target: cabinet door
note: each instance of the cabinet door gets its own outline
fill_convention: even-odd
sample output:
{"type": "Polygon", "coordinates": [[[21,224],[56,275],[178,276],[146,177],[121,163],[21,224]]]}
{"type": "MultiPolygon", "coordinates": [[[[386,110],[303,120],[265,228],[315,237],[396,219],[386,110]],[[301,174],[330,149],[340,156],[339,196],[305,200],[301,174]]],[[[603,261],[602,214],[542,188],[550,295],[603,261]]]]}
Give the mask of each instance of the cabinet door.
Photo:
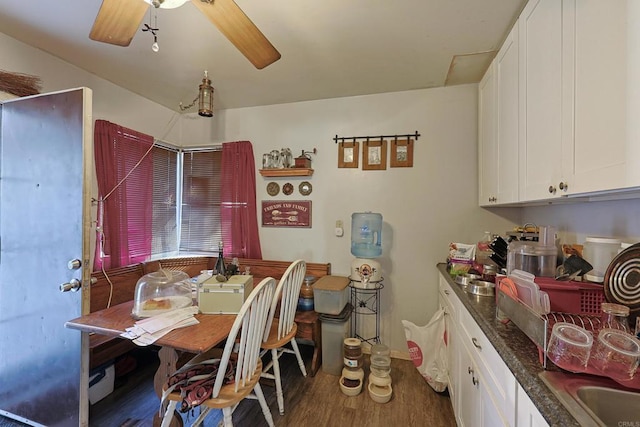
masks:
{"type": "Polygon", "coordinates": [[[537,409],[533,404],[529,397],[520,385],[519,383],[517,386],[517,419],[516,423],[517,427],[548,427],[548,424],[537,409]]]}
{"type": "Polygon", "coordinates": [[[496,61],[493,61],[479,84],[478,99],[478,136],[479,206],[485,206],[495,204],[497,200],[498,174],[497,160],[496,115],[496,91],[495,72],[494,72],[496,61]]]}
{"type": "Polygon", "coordinates": [[[519,100],[519,86],[518,30],[519,24],[517,21],[497,55],[495,62],[496,84],[496,105],[497,123],[496,134],[497,154],[494,159],[494,165],[497,175],[497,203],[502,204],[515,202],[519,201],[518,186],[519,134],[518,130],[519,116],[518,106],[519,100]]]}
{"type": "Polygon", "coordinates": [[[451,401],[455,414],[459,407],[457,398],[459,386],[458,348],[459,342],[457,327],[456,304],[455,295],[444,279],[440,277],[439,303],[440,307],[445,310],[445,325],[447,349],[448,379],[448,388],[451,401]]]}
{"type": "Polygon", "coordinates": [[[477,376],[477,371],[472,358],[465,346],[461,344],[459,351],[460,362],[459,367],[460,371],[458,401],[460,402],[459,409],[456,413],[457,422],[460,427],[474,427],[478,426],[478,419],[481,412],[480,397],[477,376]]]}
{"type": "Polygon", "coordinates": [[[562,191],[557,188],[562,180],[562,106],[562,2],[557,0],[530,0],[519,18],[520,90],[520,162],[520,199],[526,201],[544,199],[561,195],[562,191]]]}
{"type": "Polygon", "coordinates": [[[477,379],[478,385],[478,392],[480,401],[482,426],[486,427],[509,426],[498,409],[500,403],[495,401],[487,386],[485,379],[482,375],[478,375],[477,379]]]}
{"type": "Polygon", "coordinates": [[[570,191],[580,193],[621,188],[625,186],[625,165],[628,145],[638,145],[638,141],[631,142],[630,126],[637,122],[637,108],[635,114],[628,114],[634,92],[632,85],[637,85],[638,76],[631,74],[635,59],[629,46],[635,45],[627,34],[634,21],[629,13],[634,7],[627,1],[604,2],[597,0],[573,0],[575,17],[567,22],[575,25],[572,32],[575,39],[571,49],[566,53],[569,59],[575,61],[574,87],[575,93],[573,161],[565,165],[573,175],[570,191]]]}

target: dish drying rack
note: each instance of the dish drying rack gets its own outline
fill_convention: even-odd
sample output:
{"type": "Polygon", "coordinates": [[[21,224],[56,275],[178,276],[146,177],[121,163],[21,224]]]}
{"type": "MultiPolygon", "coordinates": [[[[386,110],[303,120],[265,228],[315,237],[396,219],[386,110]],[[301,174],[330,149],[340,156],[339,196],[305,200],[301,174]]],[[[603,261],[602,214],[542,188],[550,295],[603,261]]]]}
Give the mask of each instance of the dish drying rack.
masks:
{"type": "MultiPolygon", "coordinates": [[[[508,295],[496,287],[497,309],[501,313],[501,317],[506,317],[518,327],[538,348],[540,361],[544,369],[547,370],[547,351],[553,325],[559,322],[566,322],[574,324],[592,332],[595,338],[602,327],[602,322],[599,314],[592,312],[571,313],[553,312],[546,314],[539,314],[523,302],[508,295]]],[[[612,377],[613,380],[626,387],[640,390],[640,374],[636,374],[630,381],[619,381],[612,377]]],[[[575,372],[609,377],[588,364],[583,372],[575,372]]]]}

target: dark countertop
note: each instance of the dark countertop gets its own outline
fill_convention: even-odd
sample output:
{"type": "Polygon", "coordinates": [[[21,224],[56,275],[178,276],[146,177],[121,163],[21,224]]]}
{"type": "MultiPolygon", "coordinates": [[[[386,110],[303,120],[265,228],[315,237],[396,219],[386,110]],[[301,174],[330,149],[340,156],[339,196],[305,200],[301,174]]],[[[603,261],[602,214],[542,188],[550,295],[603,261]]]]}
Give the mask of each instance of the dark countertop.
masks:
{"type": "MultiPolygon", "coordinates": [[[[437,268],[447,280],[460,300],[492,344],[507,366],[550,426],[581,426],[537,375],[544,370],[539,360],[537,346],[522,332],[514,325],[510,323],[505,325],[495,319],[496,306],[494,298],[484,297],[477,297],[466,292],[452,279],[447,270],[445,263],[438,263],[437,268]]],[[[547,370],[558,370],[550,361],[547,365],[547,370]]]]}

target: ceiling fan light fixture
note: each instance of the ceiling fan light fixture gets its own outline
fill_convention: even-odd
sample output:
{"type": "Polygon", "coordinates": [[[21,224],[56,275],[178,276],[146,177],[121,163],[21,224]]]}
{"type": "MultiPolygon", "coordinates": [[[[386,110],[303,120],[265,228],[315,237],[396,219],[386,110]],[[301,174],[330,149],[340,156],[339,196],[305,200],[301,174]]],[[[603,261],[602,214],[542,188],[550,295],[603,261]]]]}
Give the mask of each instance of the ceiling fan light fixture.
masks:
{"type": "Polygon", "coordinates": [[[170,9],[178,8],[188,1],[189,0],[143,0],[147,3],[155,7],[155,8],[170,9]]]}

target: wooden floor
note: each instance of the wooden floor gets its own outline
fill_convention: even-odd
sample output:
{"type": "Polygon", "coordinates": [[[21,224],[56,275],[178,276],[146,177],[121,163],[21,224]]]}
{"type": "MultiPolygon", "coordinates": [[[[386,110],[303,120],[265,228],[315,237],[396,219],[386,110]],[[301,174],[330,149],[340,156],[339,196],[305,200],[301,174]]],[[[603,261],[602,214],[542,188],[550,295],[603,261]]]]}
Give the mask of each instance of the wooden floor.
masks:
{"type": "MultiPolygon", "coordinates": [[[[339,427],[376,426],[456,426],[449,397],[433,391],[423,379],[410,361],[392,359],[393,398],[387,404],[379,404],[373,401],[365,389],[359,396],[349,397],[341,392],[338,383],[339,377],[324,373],[321,368],[315,377],[302,377],[294,356],[286,354],[281,359],[285,404],[285,415],[279,415],[275,394],[275,388],[266,380],[261,381],[276,426],[334,426],[339,427]]],[[[157,366],[157,359],[153,356],[142,360],[135,372],[121,379],[113,393],[90,408],[90,427],[152,427],[151,418],[158,409],[159,401],[152,389],[153,375],[157,366]]],[[[235,426],[267,426],[257,400],[244,400],[234,412],[233,418],[235,426]]],[[[300,347],[309,367],[311,355],[311,347],[302,345],[300,347]]],[[[211,414],[205,421],[204,426],[215,427],[219,418],[211,414]]],[[[196,416],[182,415],[186,425],[190,425],[196,416]]],[[[368,356],[365,356],[365,371],[368,376],[368,356]]],[[[21,424],[4,424],[0,419],[0,426],[17,426],[21,424]]]]}

